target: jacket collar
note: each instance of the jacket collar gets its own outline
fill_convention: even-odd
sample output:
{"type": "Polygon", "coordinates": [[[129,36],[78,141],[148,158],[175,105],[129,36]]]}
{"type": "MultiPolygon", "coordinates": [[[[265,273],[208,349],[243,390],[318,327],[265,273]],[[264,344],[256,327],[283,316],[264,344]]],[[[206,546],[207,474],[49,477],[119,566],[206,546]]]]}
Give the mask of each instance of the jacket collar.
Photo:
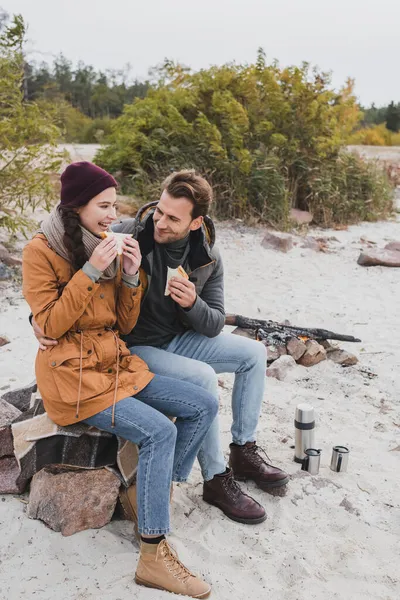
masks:
{"type": "MultiPolygon", "coordinates": [[[[190,249],[188,257],[189,264],[192,271],[209,263],[215,260],[212,250],[215,242],[215,228],[213,222],[210,217],[206,216],[202,225],[197,231],[190,232],[189,239],[190,249]]],[[[137,227],[137,231],[136,236],[141,248],[142,255],[145,257],[153,251],[154,247],[154,226],[153,217],[155,206],[159,203],[156,201],[144,205],[138,212],[136,217],[137,227]]]]}

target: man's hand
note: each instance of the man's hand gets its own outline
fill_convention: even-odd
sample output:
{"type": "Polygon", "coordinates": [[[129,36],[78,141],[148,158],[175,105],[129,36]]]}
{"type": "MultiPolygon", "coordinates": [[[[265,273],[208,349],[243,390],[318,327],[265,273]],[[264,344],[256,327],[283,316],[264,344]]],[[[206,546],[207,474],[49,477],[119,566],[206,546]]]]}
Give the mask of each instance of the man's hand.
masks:
{"type": "Polygon", "coordinates": [[[197,295],[196,292],[195,285],[190,281],[180,277],[174,277],[169,281],[168,288],[172,298],[177,304],[183,308],[192,308],[196,300],[197,295]]]}
{"type": "Polygon", "coordinates": [[[39,343],[39,348],[42,350],[46,350],[47,348],[58,344],[57,340],[52,339],[44,336],[44,332],[41,329],[36,322],[34,318],[32,318],[32,325],[34,334],[37,339],[39,343]]]}

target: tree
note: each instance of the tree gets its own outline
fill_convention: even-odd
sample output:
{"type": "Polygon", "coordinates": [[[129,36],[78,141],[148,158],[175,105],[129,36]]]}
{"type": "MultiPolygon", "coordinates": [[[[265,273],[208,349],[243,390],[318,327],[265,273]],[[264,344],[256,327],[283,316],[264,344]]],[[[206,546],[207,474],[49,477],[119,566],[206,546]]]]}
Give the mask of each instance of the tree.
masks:
{"type": "Polygon", "coordinates": [[[34,210],[40,203],[48,206],[55,197],[55,191],[49,176],[58,170],[60,158],[55,151],[55,145],[59,132],[47,113],[39,108],[35,103],[24,100],[23,86],[24,74],[24,61],[23,48],[25,32],[25,25],[21,15],[16,15],[3,29],[0,34],[0,225],[12,230],[30,226],[26,214],[27,210],[34,210]]]}
{"type": "Polygon", "coordinates": [[[395,133],[399,132],[400,128],[400,103],[395,105],[393,101],[389,104],[387,109],[386,116],[386,125],[387,129],[395,133]]]}

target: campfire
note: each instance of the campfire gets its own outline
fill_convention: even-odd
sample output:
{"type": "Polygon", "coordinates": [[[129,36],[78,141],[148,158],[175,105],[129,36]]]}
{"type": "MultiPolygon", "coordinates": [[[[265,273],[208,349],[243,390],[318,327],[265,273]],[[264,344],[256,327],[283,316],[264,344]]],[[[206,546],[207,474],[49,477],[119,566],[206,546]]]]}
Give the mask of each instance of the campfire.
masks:
{"type": "Polygon", "coordinates": [[[356,356],[331,344],[329,340],[336,340],[356,343],[362,341],[353,336],[337,333],[323,329],[297,327],[289,324],[285,324],[269,321],[253,319],[241,315],[227,314],[225,320],[226,325],[237,326],[233,333],[260,341],[267,348],[267,361],[269,365],[284,355],[289,355],[299,364],[306,366],[312,366],[328,358],[344,366],[355,365],[358,361],[356,356]]]}

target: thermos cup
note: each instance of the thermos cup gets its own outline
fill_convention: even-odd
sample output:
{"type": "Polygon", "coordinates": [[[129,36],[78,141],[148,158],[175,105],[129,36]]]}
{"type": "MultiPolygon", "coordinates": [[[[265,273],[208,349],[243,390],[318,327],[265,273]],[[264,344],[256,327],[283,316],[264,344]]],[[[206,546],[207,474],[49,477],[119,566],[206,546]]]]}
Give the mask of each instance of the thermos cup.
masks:
{"type": "Polygon", "coordinates": [[[302,463],[305,456],[305,449],[313,449],[315,444],[314,437],[315,420],[314,413],[314,409],[310,404],[302,403],[297,405],[295,412],[295,418],[294,422],[295,430],[295,454],[294,458],[295,462],[302,463]]]}
{"type": "Polygon", "coordinates": [[[317,475],[319,472],[321,450],[319,449],[310,448],[305,450],[305,457],[302,462],[301,470],[308,471],[312,475],[317,475]]]}
{"type": "Polygon", "coordinates": [[[333,447],[330,467],[332,471],[339,472],[346,472],[348,463],[349,454],[349,450],[347,447],[338,445],[333,447]]]}

